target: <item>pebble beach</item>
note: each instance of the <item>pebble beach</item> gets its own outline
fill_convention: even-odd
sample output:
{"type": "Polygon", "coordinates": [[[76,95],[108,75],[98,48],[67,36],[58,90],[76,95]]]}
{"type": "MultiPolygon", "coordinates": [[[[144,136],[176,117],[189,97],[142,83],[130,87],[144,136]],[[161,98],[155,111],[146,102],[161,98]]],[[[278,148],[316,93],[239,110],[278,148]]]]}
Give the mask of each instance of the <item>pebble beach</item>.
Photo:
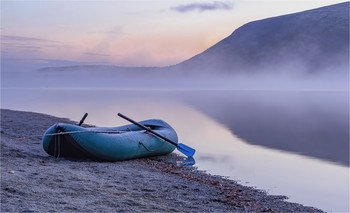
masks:
{"type": "Polygon", "coordinates": [[[224,177],[212,175],[204,171],[198,170],[195,166],[187,167],[176,165],[180,161],[184,161],[183,157],[174,153],[164,156],[114,162],[97,162],[87,159],[74,159],[56,158],[48,155],[42,148],[41,139],[43,134],[47,128],[56,123],[78,123],[65,118],[60,118],[38,113],[1,109],[1,207],[0,212],[322,212],[321,210],[286,201],[287,197],[283,196],[270,195],[266,192],[252,187],[244,186],[224,177]]]}

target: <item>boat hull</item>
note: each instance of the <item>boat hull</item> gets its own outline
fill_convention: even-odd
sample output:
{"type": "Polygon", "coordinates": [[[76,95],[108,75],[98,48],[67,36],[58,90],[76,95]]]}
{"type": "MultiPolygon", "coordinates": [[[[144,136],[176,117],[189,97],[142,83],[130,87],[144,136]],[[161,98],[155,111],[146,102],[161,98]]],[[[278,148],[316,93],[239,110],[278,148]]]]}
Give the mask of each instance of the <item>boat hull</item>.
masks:
{"type": "MultiPolygon", "coordinates": [[[[152,156],[163,155],[171,153],[176,147],[133,124],[117,127],[106,127],[86,128],[76,125],[57,123],[49,128],[44,134],[42,142],[44,150],[50,155],[57,157],[84,158],[89,158],[102,161],[117,161],[152,156]]],[[[159,134],[177,143],[178,139],[175,131],[170,125],[165,122],[160,120],[153,119],[140,122],[142,124],[150,128],[159,134]]]]}

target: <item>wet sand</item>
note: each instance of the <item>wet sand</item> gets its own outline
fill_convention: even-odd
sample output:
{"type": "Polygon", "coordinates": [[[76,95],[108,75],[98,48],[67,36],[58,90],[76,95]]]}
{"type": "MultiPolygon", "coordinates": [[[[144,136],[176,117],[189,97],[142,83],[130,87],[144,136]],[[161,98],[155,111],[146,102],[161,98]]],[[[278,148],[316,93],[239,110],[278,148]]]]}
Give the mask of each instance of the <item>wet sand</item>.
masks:
{"type": "Polygon", "coordinates": [[[7,110],[1,109],[1,212],[113,212],[117,211],[126,212],[167,212],[171,211],[188,212],[302,212],[319,212],[320,210],[285,201],[286,197],[269,195],[265,192],[251,187],[243,186],[234,181],[218,176],[214,176],[198,170],[194,167],[187,167],[177,166],[176,162],[183,160],[181,156],[174,154],[165,156],[139,159],[119,162],[96,162],[86,159],[76,160],[52,157],[45,153],[41,144],[41,136],[47,128],[57,122],[70,123],[76,123],[67,119],[36,113],[7,110]]]}

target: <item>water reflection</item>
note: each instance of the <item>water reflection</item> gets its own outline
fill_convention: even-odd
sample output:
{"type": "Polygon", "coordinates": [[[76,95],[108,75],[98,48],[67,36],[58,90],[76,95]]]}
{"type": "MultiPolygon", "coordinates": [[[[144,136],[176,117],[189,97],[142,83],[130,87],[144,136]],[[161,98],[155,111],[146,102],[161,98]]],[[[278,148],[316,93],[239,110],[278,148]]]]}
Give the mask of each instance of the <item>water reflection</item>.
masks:
{"type": "Polygon", "coordinates": [[[349,166],[349,98],[348,93],[330,92],[332,93],[322,92],[231,92],[227,91],[222,93],[206,92],[205,96],[201,95],[187,97],[186,101],[191,104],[196,108],[228,127],[233,133],[248,143],[305,155],[322,159],[349,166]]]}
{"type": "Polygon", "coordinates": [[[185,159],[181,161],[177,161],[176,164],[176,165],[181,166],[192,166],[196,164],[194,163],[196,163],[194,158],[192,157],[189,157],[185,158],[185,159]]]}

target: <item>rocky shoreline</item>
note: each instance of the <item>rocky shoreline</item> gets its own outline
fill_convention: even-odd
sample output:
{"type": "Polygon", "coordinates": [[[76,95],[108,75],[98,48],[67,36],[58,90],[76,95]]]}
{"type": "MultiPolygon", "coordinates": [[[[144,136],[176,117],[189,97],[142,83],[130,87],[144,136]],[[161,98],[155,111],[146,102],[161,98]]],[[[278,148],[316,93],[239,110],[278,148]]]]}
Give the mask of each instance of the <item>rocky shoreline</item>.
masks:
{"type": "Polygon", "coordinates": [[[194,167],[186,167],[175,165],[184,158],[175,154],[164,156],[117,162],[96,162],[84,159],[76,160],[50,157],[43,151],[41,143],[41,136],[48,127],[57,122],[74,123],[70,120],[37,113],[7,110],[1,108],[1,212],[113,212],[117,211],[126,212],[167,212],[171,211],[188,212],[323,212],[319,209],[285,201],[287,197],[270,195],[263,191],[250,187],[243,186],[234,181],[218,176],[214,176],[198,170],[194,167]]]}

